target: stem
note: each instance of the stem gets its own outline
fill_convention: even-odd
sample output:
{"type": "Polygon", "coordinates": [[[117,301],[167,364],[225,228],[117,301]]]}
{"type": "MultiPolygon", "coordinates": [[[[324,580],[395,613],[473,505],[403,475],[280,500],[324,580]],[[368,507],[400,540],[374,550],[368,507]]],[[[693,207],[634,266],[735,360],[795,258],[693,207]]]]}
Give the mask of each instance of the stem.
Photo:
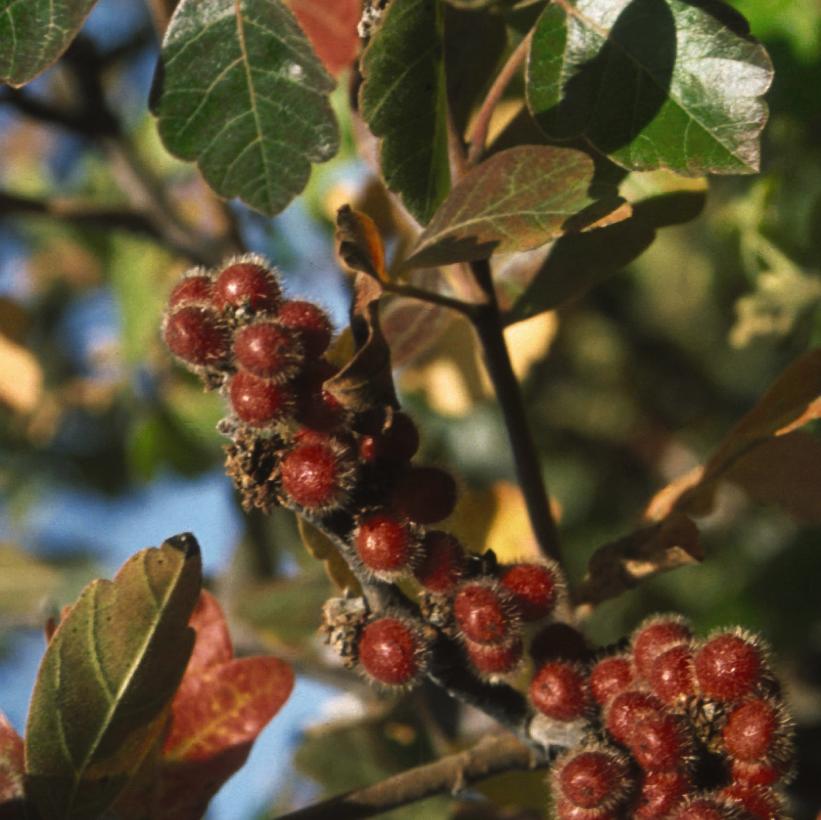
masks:
{"type": "Polygon", "coordinates": [[[533,750],[509,735],[484,738],[471,749],[442,758],[437,761],[408,770],[367,787],[349,792],[283,816],[279,820],[359,820],[439,794],[457,794],[472,784],[506,771],[529,770],[546,766],[548,762],[547,755],[536,755],[533,750]]]}
{"type": "Polygon", "coordinates": [[[393,282],[381,282],[384,291],[400,296],[426,302],[456,311],[470,318],[475,313],[476,305],[432,291],[425,290],[412,285],[393,282]]]}
{"type": "Polygon", "coordinates": [[[475,118],[468,140],[469,145],[467,159],[468,166],[475,165],[483,153],[492,114],[510,82],[525,60],[527,55],[532,37],[532,30],[522,40],[510,56],[495,79],[484,100],[475,118]]]}
{"type": "Polygon", "coordinates": [[[534,536],[543,554],[561,563],[558,533],[549,505],[549,496],[528,422],[520,388],[512,367],[503,332],[504,326],[492,282],[489,264],[485,259],[471,263],[471,268],[478,283],[488,297],[487,303],[476,307],[472,320],[482,347],[486,366],[502,412],[510,443],[517,476],[524,498],[534,536]]]}

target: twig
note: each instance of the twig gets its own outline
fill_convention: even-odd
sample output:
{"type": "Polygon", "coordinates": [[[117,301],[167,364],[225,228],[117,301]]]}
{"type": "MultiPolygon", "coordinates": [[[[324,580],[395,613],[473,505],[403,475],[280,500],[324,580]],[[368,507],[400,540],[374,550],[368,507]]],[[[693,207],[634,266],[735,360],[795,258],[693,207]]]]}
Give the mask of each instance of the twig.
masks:
{"type": "Polygon", "coordinates": [[[395,295],[426,302],[456,311],[468,317],[472,316],[477,306],[471,303],[411,285],[394,282],[381,282],[384,291],[395,295]]]}
{"type": "Polygon", "coordinates": [[[359,820],[438,794],[456,794],[472,784],[503,772],[541,768],[548,764],[548,756],[536,754],[534,750],[509,735],[485,738],[469,750],[444,757],[437,761],[411,769],[364,788],[347,793],[283,816],[279,820],[359,820]]]}
{"type": "Polygon", "coordinates": [[[469,145],[467,159],[468,166],[476,164],[484,151],[488,130],[492,114],[510,82],[525,60],[527,55],[532,37],[531,31],[522,40],[510,56],[491,86],[475,118],[468,140],[469,145]]]}
{"type": "Polygon", "coordinates": [[[477,307],[471,317],[482,347],[486,366],[502,412],[511,446],[515,468],[535,537],[543,554],[557,561],[561,561],[558,532],[550,509],[547,489],[530,429],[519,384],[513,371],[503,332],[503,323],[492,282],[489,263],[484,259],[470,264],[477,281],[488,297],[487,303],[477,307]]]}

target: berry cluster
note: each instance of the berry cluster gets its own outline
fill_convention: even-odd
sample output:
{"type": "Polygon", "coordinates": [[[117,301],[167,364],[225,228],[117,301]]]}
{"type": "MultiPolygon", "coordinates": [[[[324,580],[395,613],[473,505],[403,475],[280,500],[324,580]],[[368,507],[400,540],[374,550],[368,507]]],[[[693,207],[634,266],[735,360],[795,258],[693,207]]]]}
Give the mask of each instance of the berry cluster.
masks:
{"type": "Polygon", "coordinates": [[[791,726],[760,640],[740,630],[719,632],[702,642],[695,639],[686,621],[678,616],[656,616],[644,622],[634,633],[627,652],[608,655],[589,665],[560,660],[545,664],[532,680],[530,695],[535,708],[557,720],[585,718],[591,725],[591,745],[569,752],[557,761],[552,775],[557,797],[557,818],[596,820],[625,817],[706,820],[725,818],[783,818],[783,806],[776,788],[788,775],[792,751],[791,726]]]}
{"type": "Polygon", "coordinates": [[[431,527],[447,518],[456,506],[457,486],[449,472],[412,463],[420,442],[417,428],[408,416],[391,403],[348,408],[333,395],[333,380],[339,371],[325,355],[333,336],[328,316],[313,303],[283,299],[276,273],[258,256],[235,258],[216,271],[192,270],[172,291],[162,332],[168,348],[183,364],[227,397],[231,412],[219,428],[229,437],[227,468],[247,505],[267,510],[281,503],[334,533],[357,577],[374,586],[402,583],[403,592],[416,588],[418,607],[393,588],[401,607],[367,604],[363,598],[333,598],[322,612],[325,637],[346,663],[380,686],[401,690],[415,685],[428,670],[436,640],[445,639],[478,678],[493,685],[523,669],[526,638],[533,667],[528,689],[529,702],[540,720],[578,730],[587,741],[558,759],[552,771],[556,815],[560,820],[764,818],[783,817],[777,786],[788,776],[792,749],[790,724],[760,642],[742,631],[723,632],[698,642],[683,617],[654,617],[637,628],[627,651],[594,657],[580,632],[554,618],[564,590],[561,569],[549,560],[500,565],[492,552],[472,556],[452,533],[431,527]]]}

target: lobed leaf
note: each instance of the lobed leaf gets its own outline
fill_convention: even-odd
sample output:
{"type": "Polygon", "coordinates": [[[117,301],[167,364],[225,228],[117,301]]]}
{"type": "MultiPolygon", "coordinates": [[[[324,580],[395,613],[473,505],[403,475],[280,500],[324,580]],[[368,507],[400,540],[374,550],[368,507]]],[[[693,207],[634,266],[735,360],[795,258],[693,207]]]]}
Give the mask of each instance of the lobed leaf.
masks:
{"type": "Polygon", "coordinates": [[[593,160],[581,151],[551,146],[520,146],[496,153],[463,177],[437,211],[404,264],[408,267],[447,264],[486,258],[495,253],[528,250],[543,245],[570,227],[579,228],[613,210],[620,202],[615,196],[597,200],[589,191],[594,171],[593,160]],[[589,219],[582,213],[591,208],[589,219]]]}
{"type": "Polygon", "coordinates": [[[773,71],[767,51],[747,34],[746,22],[730,8],[714,0],[697,3],[675,0],[559,0],[546,8],[535,27],[527,70],[527,96],[529,108],[545,133],[552,139],[584,138],[623,167],[641,171],[664,167],[689,175],[757,172],[760,158],[759,136],[767,119],[767,106],[761,99],[772,81],[773,71]]]}
{"type": "Polygon", "coordinates": [[[375,136],[382,138],[380,153],[382,172],[388,187],[400,194],[407,209],[421,224],[425,225],[450,188],[447,136],[447,115],[443,49],[442,12],[440,0],[392,0],[361,59],[362,85],[360,93],[360,110],[365,121],[375,136]]]}
{"type": "Polygon", "coordinates": [[[191,534],[182,534],[167,540],[161,547],[143,550],[131,558],[112,581],[97,580],[88,585],[54,633],[41,664],[33,692],[26,731],[26,791],[43,815],[53,819],[96,817],[116,798],[164,730],[169,705],[182,677],[194,644],[194,634],[187,624],[201,588],[201,564],[199,546],[191,534]]]}
{"type": "Polygon", "coordinates": [[[55,62],[69,46],[97,0],[0,0],[0,82],[19,87],[31,81],[55,62]]]}
{"type": "Polygon", "coordinates": [[[182,0],[171,20],[163,43],[155,106],[160,135],[169,151],[182,159],[195,160],[209,185],[223,197],[239,197],[248,205],[270,216],[280,211],[306,186],[312,162],[328,161],[339,149],[339,130],[327,96],[335,85],[317,58],[290,10],[279,0],[182,0]]]}
{"type": "Polygon", "coordinates": [[[331,75],[336,75],[351,65],[358,51],[359,43],[357,25],[361,15],[361,0],[289,0],[289,4],[302,28],[311,42],[318,57],[331,75]]]}

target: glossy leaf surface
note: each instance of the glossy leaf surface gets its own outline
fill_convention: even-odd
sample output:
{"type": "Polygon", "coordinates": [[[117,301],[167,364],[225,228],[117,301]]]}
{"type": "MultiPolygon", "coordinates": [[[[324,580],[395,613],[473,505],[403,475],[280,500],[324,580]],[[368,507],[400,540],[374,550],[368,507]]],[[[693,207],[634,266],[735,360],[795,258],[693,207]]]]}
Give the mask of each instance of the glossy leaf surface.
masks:
{"type": "Polygon", "coordinates": [[[772,66],[764,48],[747,35],[746,23],[735,11],[713,0],[696,4],[679,0],[562,0],[547,7],[538,22],[531,47],[527,72],[528,105],[545,133],[553,139],[584,138],[620,165],[637,171],[665,167],[691,176],[708,173],[750,173],[758,170],[760,154],[759,136],[767,117],[767,107],[761,99],[772,81],[772,66]]]}
{"type": "Polygon", "coordinates": [[[400,194],[407,209],[422,225],[426,224],[450,187],[447,145],[446,114],[446,97],[442,35],[442,15],[439,0],[393,0],[385,12],[382,21],[362,57],[361,64],[363,83],[360,94],[361,113],[374,135],[382,139],[380,154],[382,173],[389,188],[400,194]]]}
{"type": "Polygon", "coordinates": [[[201,562],[197,541],[188,533],[167,540],[160,548],[145,549],[131,558],[112,581],[97,580],[88,585],[61,623],[50,642],[40,667],[32,698],[26,734],[26,790],[43,815],[52,818],[96,817],[107,807],[135,773],[164,728],[168,707],[183,675],[194,641],[194,634],[187,624],[200,592],[201,562]]]}
{"type": "Polygon", "coordinates": [[[155,88],[155,104],[160,134],[167,148],[179,158],[196,161],[209,185],[222,197],[240,197],[246,204],[270,216],[280,211],[306,186],[312,162],[329,160],[339,149],[338,127],[327,97],[334,85],[289,9],[279,0],[182,0],[172,19],[163,42],[161,82],[155,88]]]}
{"type": "Polygon", "coordinates": [[[68,47],[97,0],[0,0],[0,81],[15,86],[21,86],[29,82],[55,62],[68,47]]]}

